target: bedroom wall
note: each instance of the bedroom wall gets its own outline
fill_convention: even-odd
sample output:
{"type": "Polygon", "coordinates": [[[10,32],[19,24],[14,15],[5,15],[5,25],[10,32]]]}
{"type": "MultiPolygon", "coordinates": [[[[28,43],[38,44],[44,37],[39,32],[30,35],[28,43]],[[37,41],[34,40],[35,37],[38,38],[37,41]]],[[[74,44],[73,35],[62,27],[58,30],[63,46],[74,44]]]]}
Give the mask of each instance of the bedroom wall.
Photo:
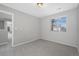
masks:
{"type": "Polygon", "coordinates": [[[28,43],[28,42],[39,39],[39,19],[35,17],[24,13],[11,8],[5,6],[0,4],[0,10],[2,10],[10,12],[14,14],[14,43],[12,44],[16,45],[20,44],[24,42],[28,43]]]}
{"type": "Polygon", "coordinates": [[[77,9],[73,9],[71,10],[70,10],[62,12],[55,14],[45,17],[41,18],[41,20],[42,26],[41,24],[42,28],[41,31],[42,29],[41,35],[42,33],[41,38],[42,39],[55,42],[67,45],[75,47],[77,47],[77,9]],[[51,24],[51,19],[59,17],[61,17],[62,16],[67,16],[68,17],[67,22],[67,31],[65,32],[54,32],[50,30],[50,24],[51,26],[50,22],[51,24]]]}
{"type": "Polygon", "coordinates": [[[78,4],[77,13],[77,28],[78,28],[77,32],[78,30],[77,35],[78,33],[77,41],[78,53],[79,51],[79,6],[78,4]]]}

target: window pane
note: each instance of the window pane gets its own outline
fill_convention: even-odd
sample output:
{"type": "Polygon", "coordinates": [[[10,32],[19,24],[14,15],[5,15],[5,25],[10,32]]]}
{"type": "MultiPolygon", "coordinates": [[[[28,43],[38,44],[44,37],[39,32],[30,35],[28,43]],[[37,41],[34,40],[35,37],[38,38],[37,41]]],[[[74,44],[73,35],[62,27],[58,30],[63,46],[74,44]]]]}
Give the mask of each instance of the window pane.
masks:
{"type": "Polygon", "coordinates": [[[65,17],[55,18],[57,19],[52,19],[51,24],[51,30],[57,32],[66,32],[66,25],[67,17],[63,16],[65,17]]]}

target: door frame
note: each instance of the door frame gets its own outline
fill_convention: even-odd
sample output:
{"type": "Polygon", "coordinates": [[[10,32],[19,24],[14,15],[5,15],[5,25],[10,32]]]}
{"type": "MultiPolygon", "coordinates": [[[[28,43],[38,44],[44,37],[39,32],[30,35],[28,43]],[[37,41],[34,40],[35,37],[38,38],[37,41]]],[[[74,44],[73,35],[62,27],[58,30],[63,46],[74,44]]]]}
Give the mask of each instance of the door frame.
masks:
{"type": "Polygon", "coordinates": [[[14,13],[6,11],[7,10],[0,10],[0,12],[7,14],[12,16],[12,41],[11,39],[12,43],[11,42],[12,46],[11,44],[12,48],[14,45],[14,13]]]}

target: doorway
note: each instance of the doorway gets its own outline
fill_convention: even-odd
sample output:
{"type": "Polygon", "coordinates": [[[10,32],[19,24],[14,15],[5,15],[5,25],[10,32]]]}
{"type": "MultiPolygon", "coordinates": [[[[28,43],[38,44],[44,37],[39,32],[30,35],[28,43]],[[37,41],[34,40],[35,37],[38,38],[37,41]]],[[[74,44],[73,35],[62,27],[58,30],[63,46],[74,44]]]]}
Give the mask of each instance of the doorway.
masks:
{"type": "Polygon", "coordinates": [[[0,10],[0,32],[1,32],[0,36],[2,36],[1,40],[0,38],[0,43],[4,43],[1,45],[5,44],[7,44],[12,47],[13,47],[13,31],[14,33],[13,28],[13,13],[8,12],[6,11],[0,10]]]}

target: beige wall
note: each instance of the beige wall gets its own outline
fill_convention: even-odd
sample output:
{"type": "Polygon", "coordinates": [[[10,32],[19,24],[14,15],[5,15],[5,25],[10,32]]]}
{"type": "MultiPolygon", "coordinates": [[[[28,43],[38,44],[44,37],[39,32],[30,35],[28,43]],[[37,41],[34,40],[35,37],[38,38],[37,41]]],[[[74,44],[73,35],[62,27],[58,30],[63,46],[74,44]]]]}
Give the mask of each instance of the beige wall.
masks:
{"type": "Polygon", "coordinates": [[[75,47],[77,47],[77,9],[74,9],[70,10],[62,12],[52,15],[45,17],[41,19],[42,25],[41,24],[42,28],[41,31],[42,29],[41,35],[42,33],[41,38],[47,40],[52,41],[63,44],[75,47]],[[50,24],[51,26],[50,22],[51,24],[51,19],[59,17],[61,17],[62,16],[67,16],[68,17],[67,22],[67,32],[52,32],[50,29],[50,24]]]}
{"type": "Polygon", "coordinates": [[[38,39],[39,39],[39,19],[35,17],[24,13],[11,8],[1,5],[0,6],[0,10],[2,10],[10,12],[14,14],[14,45],[18,44],[19,43],[31,41],[38,39]]]}
{"type": "Polygon", "coordinates": [[[77,37],[78,35],[77,40],[78,52],[79,50],[79,6],[78,4],[77,15],[77,24],[78,29],[77,32],[78,30],[77,35],[78,33],[77,37]]]}

